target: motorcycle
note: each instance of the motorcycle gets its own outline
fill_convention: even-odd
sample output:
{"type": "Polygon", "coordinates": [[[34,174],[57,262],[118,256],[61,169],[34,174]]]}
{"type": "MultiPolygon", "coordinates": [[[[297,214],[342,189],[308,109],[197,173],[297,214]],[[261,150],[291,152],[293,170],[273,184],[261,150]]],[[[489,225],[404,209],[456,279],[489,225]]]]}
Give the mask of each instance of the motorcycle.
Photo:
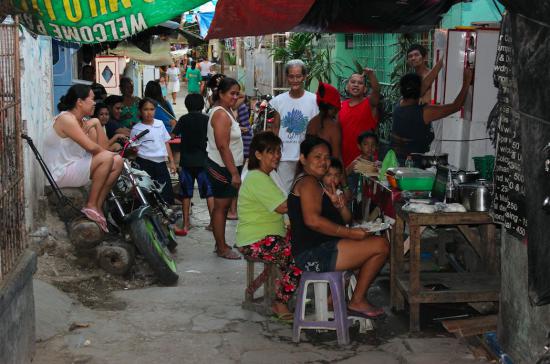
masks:
{"type": "Polygon", "coordinates": [[[120,154],[123,158],[123,167],[121,175],[111,191],[107,200],[107,210],[108,222],[119,230],[126,241],[130,241],[134,244],[156,274],[162,284],[169,285],[173,284],[180,278],[176,272],[176,264],[169,253],[174,250],[177,243],[170,225],[175,223],[177,217],[161,196],[162,186],[145,172],[135,167],[130,159],[130,155],[139,145],[139,140],[150,131],[145,130],[129,140],[125,141],[120,154]]]}
{"type": "Polygon", "coordinates": [[[273,124],[275,113],[275,109],[271,106],[269,102],[273,97],[270,95],[261,95],[260,93],[259,99],[256,103],[254,107],[254,117],[252,125],[252,129],[254,134],[264,131],[269,130],[273,130],[273,124]]]}

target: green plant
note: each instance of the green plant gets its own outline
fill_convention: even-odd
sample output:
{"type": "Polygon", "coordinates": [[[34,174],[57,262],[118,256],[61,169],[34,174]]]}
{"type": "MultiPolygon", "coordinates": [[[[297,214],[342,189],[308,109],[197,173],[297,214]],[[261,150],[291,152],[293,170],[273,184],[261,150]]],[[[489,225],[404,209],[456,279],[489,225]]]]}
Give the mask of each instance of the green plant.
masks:
{"type": "Polygon", "coordinates": [[[392,57],[390,62],[394,64],[394,68],[390,76],[391,82],[394,86],[392,87],[396,88],[399,83],[400,78],[408,71],[407,56],[407,51],[413,43],[418,43],[417,39],[414,35],[403,33],[405,34],[400,34],[396,43],[392,45],[397,47],[397,51],[393,57],[392,57]]]}
{"type": "Polygon", "coordinates": [[[226,60],[227,65],[236,65],[237,61],[237,57],[236,54],[227,52],[224,53],[225,57],[225,62],[226,60]]]}

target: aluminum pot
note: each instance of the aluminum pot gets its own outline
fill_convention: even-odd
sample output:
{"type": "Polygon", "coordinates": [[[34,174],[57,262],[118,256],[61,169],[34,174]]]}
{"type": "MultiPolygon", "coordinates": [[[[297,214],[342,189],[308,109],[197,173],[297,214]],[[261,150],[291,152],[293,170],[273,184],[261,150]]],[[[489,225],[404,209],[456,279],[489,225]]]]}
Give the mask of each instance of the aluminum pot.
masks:
{"type": "Polygon", "coordinates": [[[467,183],[458,185],[459,191],[459,195],[460,203],[464,206],[467,211],[475,211],[480,212],[489,211],[491,204],[491,197],[489,187],[485,183],[481,182],[475,183],[467,183]]]}
{"type": "Polygon", "coordinates": [[[453,179],[456,179],[459,184],[469,183],[473,183],[477,181],[480,177],[480,175],[479,171],[468,171],[460,170],[456,172],[453,172],[453,179]]]}

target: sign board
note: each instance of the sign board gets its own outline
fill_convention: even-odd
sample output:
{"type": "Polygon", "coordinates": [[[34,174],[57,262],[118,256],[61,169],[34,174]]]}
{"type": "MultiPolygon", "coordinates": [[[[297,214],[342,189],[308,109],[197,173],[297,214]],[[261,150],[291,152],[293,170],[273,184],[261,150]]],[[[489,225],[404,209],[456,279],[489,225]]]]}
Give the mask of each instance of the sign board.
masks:
{"type": "Polygon", "coordinates": [[[30,32],[47,35],[60,40],[78,43],[98,43],[122,40],[153,26],[179,16],[183,13],[207,2],[206,0],[59,0],[12,0],[14,7],[22,11],[21,21],[30,32]]]}
{"type": "Polygon", "coordinates": [[[527,229],[528,223],[525,202],[525,184],[522,165],[522,150],[520,120],[519,113],[514,110],[514,98],[518,94],[517,85],[512,71],[513,55],[513,46],[510,27],[510,23],[507,19],[503,24],[498,44],[494,72],[494,80],[498,88],[498,129],[497,152],[494,174],[495,189],[494,198],[494,212],[496,221],[503,223],[508,232],[523,241],[527,236],[527,229]]]}

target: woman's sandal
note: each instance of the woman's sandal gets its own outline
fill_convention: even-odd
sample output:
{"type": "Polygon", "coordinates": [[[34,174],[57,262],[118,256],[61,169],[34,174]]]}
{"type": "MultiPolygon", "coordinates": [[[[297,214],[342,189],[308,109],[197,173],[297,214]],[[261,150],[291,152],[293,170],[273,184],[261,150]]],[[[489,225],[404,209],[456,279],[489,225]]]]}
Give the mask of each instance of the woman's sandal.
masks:
{"type": "Polygon", "coordinates": [[[274,312],[272,317],[278,321],[279,321],[286,324],[293,324],[294,314],[290,312],[278,313],[274,312]]]}
{"type": "Polygon", "coordinates": [[[241,256],[230,248],[228,248],[221,253],[217,250],[214,252],[216,253],[218,257],[230,260],[240,260],[241,258],[241,256]]]}
{"type": "Polygon", "coordinates": [[[88,219],[94,222],[106,233],[110,232],[109,231],[107,227],[107,223],[105,217],[104,217],[97,211],[91,208],[82,208],[81,211],[88,219]]]}
{"type": "Polygon", "coordinates": [[[368,310],[355,310],[348,307],[347,312],[348,310],[348,316],[355,316],[362,317],[368,319],[376,319],[385,317],[386,314],[383,308],[375,308],[368,310]]]}

